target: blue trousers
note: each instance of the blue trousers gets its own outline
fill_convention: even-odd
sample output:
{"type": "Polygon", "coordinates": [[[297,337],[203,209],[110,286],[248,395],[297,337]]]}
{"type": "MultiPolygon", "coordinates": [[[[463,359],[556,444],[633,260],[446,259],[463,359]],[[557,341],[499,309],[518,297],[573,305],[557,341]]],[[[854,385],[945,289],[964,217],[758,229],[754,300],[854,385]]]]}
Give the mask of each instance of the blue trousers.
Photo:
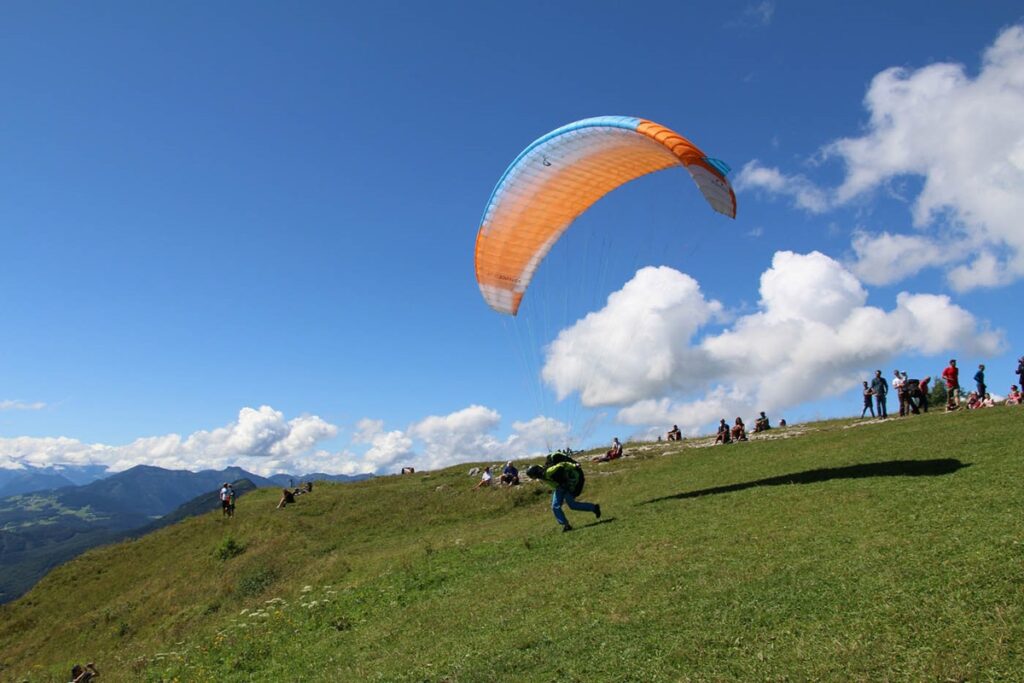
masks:
{"type": "Polygon", "coordinates": [[[581,511],[595,512],[596,509],[594,503],[577,502],[571,493],[561,488],[556,488],[553,493],[551,506],[554,515],[559,524],[566,526],[568,522],[562,510],[563,502],[567,504],[570,509],[581,511]]]}

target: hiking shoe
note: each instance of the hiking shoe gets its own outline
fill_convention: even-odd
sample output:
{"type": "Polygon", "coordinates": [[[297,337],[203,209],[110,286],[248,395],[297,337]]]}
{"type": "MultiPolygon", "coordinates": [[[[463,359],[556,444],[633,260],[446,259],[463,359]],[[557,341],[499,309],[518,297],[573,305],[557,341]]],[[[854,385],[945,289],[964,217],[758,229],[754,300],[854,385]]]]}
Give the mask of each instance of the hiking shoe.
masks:
{"type": "Polygon", "coordinates": [[[562,532],[568,532],[572,530],[572,528],[570,524],[565,524],[564,526],[563,524],[562,532]]]}
{"type": "Polygon", "coordinates": [[[595,504],[595,508],[594,513],[596,518],[599,519],[601,518],[601,508],[600,504],[595,504]]]}

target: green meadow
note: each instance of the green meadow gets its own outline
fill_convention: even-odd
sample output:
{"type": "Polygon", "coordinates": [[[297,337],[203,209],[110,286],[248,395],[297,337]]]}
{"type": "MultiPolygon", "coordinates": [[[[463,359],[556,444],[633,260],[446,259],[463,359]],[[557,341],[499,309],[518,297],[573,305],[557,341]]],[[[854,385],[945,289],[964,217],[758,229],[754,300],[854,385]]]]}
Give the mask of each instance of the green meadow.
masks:
{"type": "Polygon", "coordinates": [[[280,492],[260,489],[241,498],[234,520],[208,513],[132,541],[96,549],[48,574],[28,595],[0,609],[0,681],[67,681],[71,663],[94,661],[107,681],[982,681],[1024,680],[1024,408],[1001,408],[877,421],[837,420],[789,427],[745,443],[708,447],[708,440],[626,445],[627,457],[608,464],[585,463],[587,483],[582,499],[601,503],[604,517],[566,510],[576,530],[561,534],[549,509],[550,488],[537,484],[474,491],[468,465],[349,484],[321,484],[285,510],[274,509],[280,492]]]}

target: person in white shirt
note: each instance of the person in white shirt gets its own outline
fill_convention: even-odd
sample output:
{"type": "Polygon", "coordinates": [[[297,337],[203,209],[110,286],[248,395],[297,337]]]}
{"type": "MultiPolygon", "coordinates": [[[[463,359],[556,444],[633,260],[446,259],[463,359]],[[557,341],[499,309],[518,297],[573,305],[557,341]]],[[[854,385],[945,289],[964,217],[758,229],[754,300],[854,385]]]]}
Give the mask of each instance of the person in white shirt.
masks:
{"type": "Polygon", "coordinates": [[[225,482],[219,492],[219,496],[222,506],[222,512],[223,516],[231,516],[231,500],[232,494],[229,482],[225,482]]]}
{"type": "Polygon", "coordinates": [[[899,403],[899,414],[901,417],[906,415],[907,411],[906,400],[906,396],[904,390],[904,385],[905,381],[899,370],[893,370],[893,377],[890,383],[892,389],[897,395],[899,403]]]}
{"type": "Polygon", "coordinates": [[[491,470],[490,466],[486,466],[481,476],[481,479],[478,483],[474,488],[475,489],[486,486],[490,486],[492,482],[492,478],[491,470]]]}

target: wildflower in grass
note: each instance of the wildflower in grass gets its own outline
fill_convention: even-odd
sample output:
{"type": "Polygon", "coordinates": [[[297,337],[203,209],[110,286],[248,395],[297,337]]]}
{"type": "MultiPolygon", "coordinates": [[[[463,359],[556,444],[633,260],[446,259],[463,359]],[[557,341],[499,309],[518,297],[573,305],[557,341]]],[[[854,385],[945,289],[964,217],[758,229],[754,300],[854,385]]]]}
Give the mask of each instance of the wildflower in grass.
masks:
{"type": "Polygon", "coordinates": [[[305,593],[310,591],[314,588],[310,585],[307,585],[303,587],[301,592],[305,593]]]}

